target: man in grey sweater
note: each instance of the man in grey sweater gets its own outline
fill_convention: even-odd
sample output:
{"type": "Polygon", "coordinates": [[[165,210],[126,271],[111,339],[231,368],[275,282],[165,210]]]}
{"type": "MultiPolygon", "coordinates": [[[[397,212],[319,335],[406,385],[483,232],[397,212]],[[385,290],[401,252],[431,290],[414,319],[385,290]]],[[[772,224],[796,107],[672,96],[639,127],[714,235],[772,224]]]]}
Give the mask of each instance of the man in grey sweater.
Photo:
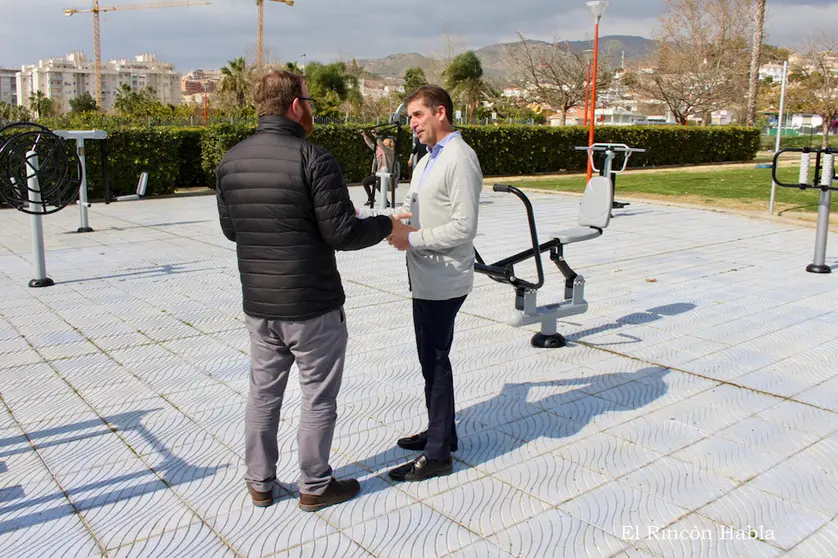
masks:
{"type": "MultiPolygon", "coordinates": [[[[449,355],[452,344],[455,318],[473,285],[474,267],[473,241],[477,229],[479,198],[482,187],[482,172],[476,154],[452,127],[453,104],[447,92],[436,86],[423,86],[407,98],[407,104],[411,127],[428,150],[414,169],[408,194],[402,207],[386,213],[412,213],[409,225],[394,219],[389,243],[396,248],[407,252],[408,276],[413,298],[413,316],[418,354],[425,382],[425,399],[428,412],[428,427],[426,431],[398,440],[399,447],[412,450],[425,450],[419,457],[390,471],[389,476],[396,481],[415,481],[452,473],[452,452],[457,449],[453,376],[449,355]]],[[[360,217],[383,213],[362,209],[360,217]]]]}

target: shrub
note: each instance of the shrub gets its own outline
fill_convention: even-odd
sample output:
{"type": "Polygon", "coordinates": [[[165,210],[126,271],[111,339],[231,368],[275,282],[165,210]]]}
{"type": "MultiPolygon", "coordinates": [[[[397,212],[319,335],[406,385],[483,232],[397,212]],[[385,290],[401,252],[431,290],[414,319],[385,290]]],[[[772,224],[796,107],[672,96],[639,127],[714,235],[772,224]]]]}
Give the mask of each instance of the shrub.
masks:
{"type": "MultiPolygon", "coordinates": [[[[113,196],[134,193],[140,173],[149,172],[149,195],[171,194],[177,186],[215,186],[214,171],[226,151],[255,131],[255,124],[216,124],[206,127],[116,127],[109,130],[108,148],[110,185],[113,196]]],[[[458,128],[479,157],[485,176],[518,175],[583,170],[586,165],[586,154],[572,148],[587,144],[587,130],[582,127],[539,127],[519,125],[463,126],[458,128]]],[[[603,126],[596,129],[596,142],[624,143],[632,147],[646,148],[648,152],[632,155],[630,167],[638,167],[752,160],[759,148],[760,134],[757,128],[733,127],[635,126],[603,126]]],[[[373,154],[359,135],[364,126],[354,124],[317,125],[310,140],[332,152],[340,163],[347,182],[358,182],[371,172],[373,154]]],[[[89,199],[102,199],[104,195],[100,159],[102,141],[86,141],[89,199]]],[[[401,129],[399,157],[402,179],[409,175],[407,164],[410,149],[410,129],[401,129]]]]}

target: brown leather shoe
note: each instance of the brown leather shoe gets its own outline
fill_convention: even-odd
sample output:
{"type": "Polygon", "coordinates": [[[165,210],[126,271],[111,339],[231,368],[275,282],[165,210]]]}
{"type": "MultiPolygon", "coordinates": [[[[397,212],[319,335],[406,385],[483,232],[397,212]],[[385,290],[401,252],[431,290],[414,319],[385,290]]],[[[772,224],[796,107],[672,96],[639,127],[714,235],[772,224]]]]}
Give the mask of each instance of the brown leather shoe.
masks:
{"type": "Polygon", "coordinates": [[[267,507],[272,505],[274,501],[273,496],[273,490],[266,492],[262,492],[255,490],[248,482],[247,486],[248,492],[255,507],[267,507]]]}
{"type": "Polygon", "coordinates": [[[360,492],[360,485],[358,481],[354,479],[338,480],[333,477],[326,490],[320,495],[300,493],[299,509],[308,512],[315,512],[332,505],[344,502],[352,498],[360,492]]]}

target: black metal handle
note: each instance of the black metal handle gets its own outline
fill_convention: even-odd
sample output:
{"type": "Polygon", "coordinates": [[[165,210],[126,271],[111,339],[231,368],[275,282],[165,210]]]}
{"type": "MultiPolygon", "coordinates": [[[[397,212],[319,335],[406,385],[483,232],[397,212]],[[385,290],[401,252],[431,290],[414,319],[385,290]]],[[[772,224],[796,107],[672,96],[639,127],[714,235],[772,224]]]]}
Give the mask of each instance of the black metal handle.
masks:
{"type": "Polygon", "coordinates": [[[540,288],[544,283],[544,274],[538,237],[535,222],[534,212],[530,201],[522,191],[515,187],[510,185],[497,184],[493,186],[493,191],[511,193],[517,196],[525,205],[532,243],[533,256],[535,260],[538,282],[534,283],[518,278],[514,278],[510,281],[513,286],[534,289],[540,288]]]}
{"type": "Polygon", "coordinates": [[[812,150],[808,147],[802,148],[790,148],[782,149],[776,152],[773,158],[772,165],[772,178],[773,182],[782,187],[792,187],[801,188],[802,185],[798,183],[792,184],[784,183],[778,180],[777,176],[778,160],[781,154],[789,152],[808,153],[812,150]]]}

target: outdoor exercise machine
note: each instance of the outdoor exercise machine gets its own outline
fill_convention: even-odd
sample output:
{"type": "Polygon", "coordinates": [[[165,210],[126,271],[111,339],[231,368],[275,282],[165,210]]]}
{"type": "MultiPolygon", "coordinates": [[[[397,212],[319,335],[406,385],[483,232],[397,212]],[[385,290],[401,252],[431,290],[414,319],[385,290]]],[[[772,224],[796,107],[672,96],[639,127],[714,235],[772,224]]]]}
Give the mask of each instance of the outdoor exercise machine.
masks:
{"type": "Polygon", "coordinates": [[[620,143],[615,149],[614,144],[595,144],[576,148],[587,151],[589,156],[598,151],[610,152],[603,169],[607,169],[608,173],[590,178],[587,184],[581,201],[577,218],[578,226],[553,233],[550,240],[540,244],[531,201],[523,192],[514,186],[497,184],[492,187],[495,192],[508,192],[518,197],[525,205],[532,247],[491,264],[486,264],[475,248],[475,271],[481,273],[498,282],[511,285],[515,290],[514,309],[506,322],[517,327],[538,323],[542,330],[531,338],[531,345],[540,348],[558,348],[566,345],[566,339],[557,331],[558,319],[587,312],[588,304],[584,297],[585,277],[574,272],[565,259],[564,246],[600,237],[610,221],[614,192],[611,180],[613,154],[622,151],[625,158],[621,172],[625,169],[631,153],[643,150],[629,148],[620,143]],[[550,251],[550,260],[554,262],[565,279],[564,298],[559,302],[537,306],[537,293],[545,281],[541,253],[550,251]],[[519,277],[515,274],[514,265],[525,261],[534,257],[537,277],[535,283],[519,277]]]}
{"type": "Polygon", "coordinates": [[[372,171],[379,180],[382,194],[378,204],[379,209],[386,209],[388,206],[387,193],[390,192],[390,206],[395,207],[396,203],[395,199],[400,173],[399,157],[401,142],[401,130],[404,125],[402,113],[406,107],[403,102],[391,116],[388,122],[365,128],[362,130],[374,136],[382,136],[394,139],[394,169],[388,169],[387,172],[381,171],[377,168],[377,157],[373,157],[372,171]]]}
{"type": "Polygon", "coordinates": [[[88,210],[90,206],[88,199],[86,162],[85,140],[102,140],[101,161],[104,181],[107,183],[107,141],[107,132],[103,130],[94,130],[84,131],[72,130],[68,131],[58,130],[53,133],[66,140],[75,140],[76,152],[82,168],[82,173],[77,202],[80,209],[80,225],[76,232],[81,233],[94,232],[89,225],[88,210]]]}
{"type": "Polygon", "coordinates": [[[833,183],[836,178],[834,165],[835,161],[834,152],[828,148],[824,149],[804,147],[802,148],[788,148],[777,151],[773,159],[772,172],[772,178],[775,184],[785,188],[812,189],[817,189],[821,190],[819,199],[814,257],[813,262],[806,267],[807,272],[824,274],[831,273],[831,268],[825,262],[827,240],[829,229],[829,223],[831,200],[831,192],[838,189],[833,183]],[[800,165],[797,184],[784,183],[777,179],[778,160],[781,154],[788,152],[800,152],[800,165]],[[814,176],[811,176],[811,161],[813,152],[815,155],[814,176]]]}
{"type": "MultiPolygon", "coordinates": [[[[575,150],[587,150],[592,169],[599,174],[606,177],[611,181],[613,198],[615,193],[617,175],[625,172],[631,153],[641,153],[647,150],[639,148],[630,148],[626,144],[614,143],[595,143],[590,146],[574,147],[575,150]],[[623,156],[622,166],[620,170],[616,170],[614,162],[620,152],[623,156]],[[601,168],[597,168],[594,158],[594,154],[598,154],[602,164],[601,168]]],[[[630,202],[619,202],[612,199],[612,208],[617,209],[630,205],[630,202]]]]}
{"type": "Polygon", "coordinates": [[[30,288],[52,286],[55,282],[47,276],[46,269],[42,219],[44,215],[58,212],[77,199],[83,178],[83,168],[76,149],[69,145],[66,139],[37,124],[20,123],[7,126],[0,131],[0,195],[4,202],[15,209],[31,216],[32,244],[35,263],[35,276],[29,283],[30,288]]]}

